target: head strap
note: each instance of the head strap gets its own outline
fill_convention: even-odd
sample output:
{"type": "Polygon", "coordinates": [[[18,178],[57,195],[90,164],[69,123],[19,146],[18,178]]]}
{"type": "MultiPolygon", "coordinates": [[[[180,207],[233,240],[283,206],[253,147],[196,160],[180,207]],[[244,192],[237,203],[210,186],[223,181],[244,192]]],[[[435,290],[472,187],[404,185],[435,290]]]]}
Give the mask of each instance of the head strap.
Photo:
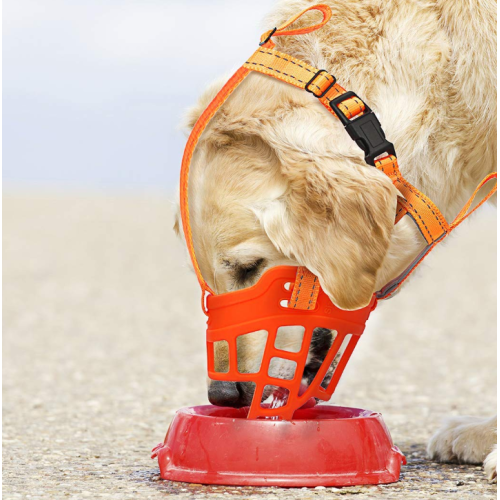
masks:
{"type": "MultiPolygon", "coordinates": [[[[185,148],[181,166],[180,183],[180,208],[183,230],[188,250],[197,278],[202,289],[202,299],[203,309],[206,313],[205,298],[206,293],[215,294],[203,277],[196,258],[190,221],[189,206],[188,199],[189,195],[188,182],[190,166],[194,150],[204,130],[214,115],[237,87],[250,72],[250,68],[243,67],[239,68],[223,87],[198,119],[190,134],[185,148]]],[[[330,8],[326,5],[320,4],[308,8],[293,17],[278,28],[269,31],[262,35],[261,39],[262,47],[274,47],[271,36],[298,35],[313,32],[326,24],[332,15],[330,8]],[[293,30],[285,30],[307,12],[312,10],[318,10],[324,15],[321,22],[311,26],[293,30]]]]}
{"type": "MultiPolygon", "coordinates": [[[[496,184],[472,211],[469,210],[478,191],[484,184],[497,177],[496,173],[489,174],[482,182],[454,221],[450,225],[434,203],[405,179],[399,170],[394,146],[388,142],[377,118],[370,108],[353,92],[348,92],[337,83],[335,77],[325,70],[316,68],[287,54],[274,50],[274,44],[271,38],[275,36],[298,35],[312,32],[324,26],[331,16],[331,11],[328,6],[322,4],[309,7],[280,26],[263,34],[260,47],[228,81],[198,119],[188,139],[182,160],[180,190],[180,203],[183,228],[188,249],[204,298],[206,292],[214,294],[204,279],[196,259],[189,219],[188,192],[188,178],[190,164],[195,147],[202,133],[213,116],[251,70],[270,76],[312,93],[331,114],[340,120],[351,137],[365,152],[365,160],[388,176],[400,192],[395,217],[395,224],[405,215],[411,216],[428,244],[425,249],[402,274],[383,287],[376,295],[379,299],[389,298],[396,291],[432,249],[475,210],[496,192],[496,184]],[[305,28],[286,30],[289,26],[310,10],[319,10],[324,16],[320,23],[305,28]]],[[[317,278],[304,267],[299,267],[292,297],[289,306],[301,309],[314,309],[317,297],[317,278]]]]}

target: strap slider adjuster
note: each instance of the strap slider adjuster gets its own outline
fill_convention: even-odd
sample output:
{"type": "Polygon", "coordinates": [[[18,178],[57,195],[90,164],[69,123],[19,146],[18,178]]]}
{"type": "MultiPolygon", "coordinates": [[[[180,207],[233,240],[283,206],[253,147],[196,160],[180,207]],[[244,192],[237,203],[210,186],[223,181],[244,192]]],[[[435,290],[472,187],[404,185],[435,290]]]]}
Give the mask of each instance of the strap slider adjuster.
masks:
{"type": "MultiPolygon", "coordinates": [[[[331,88],[335,85],[336,81],[336,80],[335,76],[329,74],[326,70],[322,69],[318,70],[305,86],[305,90],[308,92],[312,93],[315,97],[320,98],[324,97],[331,88]],[[314,83],[314,82],[318,76],[319,77],[322,73],[327,73],[325,74],[332,77],[332,81],[327,87],[327,88],[318,95],[314,91],[309,88],[313,84],[319,89],[321,90],[321,87],[314,83]]],[[[328,78],[326,78],[327,80],[328,82],[328,78]]]]}
{"type": "Polygon", "coordinates": [[[365,161],[374,167],[376,158],[384,153],[396,156],[394,145],[385,139],[385,134],[378,119],[366,103],[363,103],[365,108],[363,115],[350,119],[337,106],[347,99],[355,97],[362,101],[354,92],[349,91],[330,101],[330,106],[346,129],[350,136],[365,153],[365,161]]]}

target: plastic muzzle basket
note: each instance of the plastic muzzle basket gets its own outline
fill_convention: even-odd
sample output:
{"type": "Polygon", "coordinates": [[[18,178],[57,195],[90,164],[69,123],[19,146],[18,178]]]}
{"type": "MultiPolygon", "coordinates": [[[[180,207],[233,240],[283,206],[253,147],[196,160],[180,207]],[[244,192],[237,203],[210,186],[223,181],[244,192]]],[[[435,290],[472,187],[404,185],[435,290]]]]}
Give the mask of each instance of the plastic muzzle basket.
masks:
{"type": "Polygon", "coordinates": [[[280,266],[268,270],[253,287],[221,295],[211,295],[207,297],[208,320],[207,335],[208,375],[211,380],[238,382],[251,382],[255,384],[255,390],[247,418],[273,417],[291,421],[295,411],[301,407],[312,397],[325,401],[330,399],[338,383],[344,369],[365,327],[366,322],[371,312],[376,306],[375,296],[366,308],[353,311],[345,311],[334,306],[326,294],[320,289],[315,308],[311,310],[298,310],[288,307],[297,272],[297,267],[280,266]],[[259,370],[255,373],[239,373],[237,337],[259,331],[267,331],[267,340],[259,370]],[[312,338],[315,328],[325,328],[336,332],[335,338],[315,377],[305,390],[301,384],[312,338]],[[300,326],[305,329],[299,352],[290,352],[276,347],[277,329],[289,326],[300,326]],[[280,387],[289,393],[284,405],[278,408],[272,408],[261,403],[265,386],[280,387]],[[272,358],[291,361],[297,364],[292,379],[274,378],[269,373],[272,358]],[[215,368],[214,343],[226,340],[228,352],[228,370],[223,373],[215,368]],[[344,350],[326,387],[322,387],[323,380],[345,340],[344,350]]]}

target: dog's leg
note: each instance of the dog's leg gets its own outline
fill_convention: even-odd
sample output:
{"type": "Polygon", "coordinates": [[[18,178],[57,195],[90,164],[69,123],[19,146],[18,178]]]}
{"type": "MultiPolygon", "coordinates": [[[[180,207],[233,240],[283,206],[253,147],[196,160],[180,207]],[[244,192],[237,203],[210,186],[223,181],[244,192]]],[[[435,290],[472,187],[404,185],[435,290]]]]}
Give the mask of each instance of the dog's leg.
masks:
{"type": "Polygon", "coordinates": [[[493,450],[489,453],[484,461],[484,469],[489,481],[491,482],[496,481],[497,475],[497,446],[495,443],[493,450]]]}
{"type": "Polygon", "coordinates": [[[490,481],[496,480],[496,452],[497,426],[496,417],[486,419],[478,417],[466,416],[462,417],[453,417],[446,420],[443,425],[430,440],[427,451],[431,459],[443,462],[454,462],[472,464],[479,464],[484,463],[485,471],[490,481]]]}

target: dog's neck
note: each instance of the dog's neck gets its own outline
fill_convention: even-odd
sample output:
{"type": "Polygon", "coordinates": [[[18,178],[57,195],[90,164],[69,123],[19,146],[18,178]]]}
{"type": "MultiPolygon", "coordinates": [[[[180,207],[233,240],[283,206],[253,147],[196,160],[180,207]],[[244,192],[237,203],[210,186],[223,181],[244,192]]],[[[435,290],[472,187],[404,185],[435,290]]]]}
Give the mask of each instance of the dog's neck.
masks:
{"type": "Polygon", "coordinates": [[[379,290],[392,280],[399,276],[411,263],[425,247],[426,243],[419,231],[415,223],[407,216],[401,219],[394,227],[389,248],[382,266],[377,275],[377,280],[376,289],[379,290]]]}

